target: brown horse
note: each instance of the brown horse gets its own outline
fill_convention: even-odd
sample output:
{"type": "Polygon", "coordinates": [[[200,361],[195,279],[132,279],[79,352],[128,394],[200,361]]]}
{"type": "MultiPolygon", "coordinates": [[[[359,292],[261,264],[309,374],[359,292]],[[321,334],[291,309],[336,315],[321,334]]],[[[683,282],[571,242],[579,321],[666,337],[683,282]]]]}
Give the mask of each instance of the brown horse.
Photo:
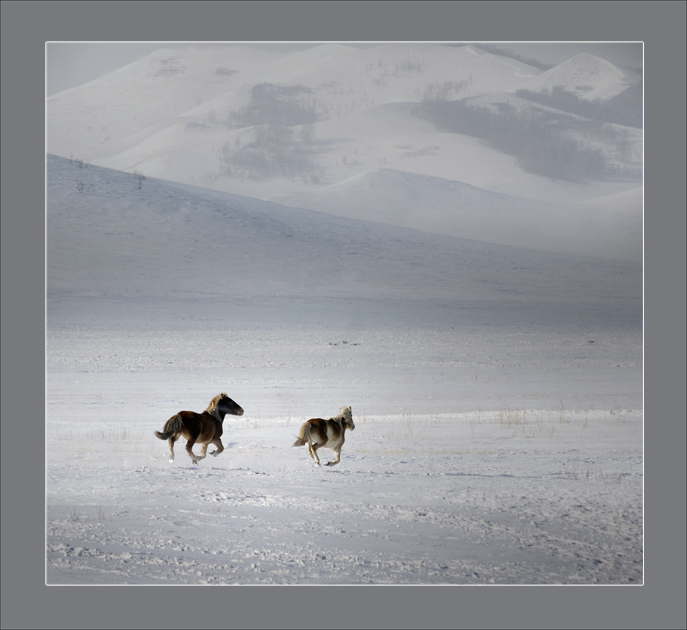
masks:
{"type": "Polygon", "coordinates": [[[315,418],[306,421],[301,427],[298,438],[292,446],[302,446],[307,444],[309,455],[314,460],[316,468],[320,466],[320,461],[316,451],[321,447],[329,448],[335,452],[335,458],[324,465],[331,466],[338,464],[340,460],[341,448],[344,443],[346,429],[355,430],[355,425],[353,421],[351,407],[342,407],[336,417],[327,419],[315,418]]]}
{"type": "Polygon", "coordinates": [[[223,433],[223,421],[226,414],[242,416],[245,411],[225,393],[221,393],[213,398],[207,409],[200,414],[192,411],[181,411],[170,418],[165,424],[162,432],[155,431],[155,435],[162,440],[168,439],[170,450],[170,464],[174,459],[174,443],[182,436],[187,439],[186,449],[193,463],[197,465],[198,461],[205,458],[208,445],[212,443],[218,448],[209,454],[217,457],[224,449],[220,438],[223,433]],[[196,456],[191,450],[196,442],[201,443],[201,451],[200,456],[196,456]]]}

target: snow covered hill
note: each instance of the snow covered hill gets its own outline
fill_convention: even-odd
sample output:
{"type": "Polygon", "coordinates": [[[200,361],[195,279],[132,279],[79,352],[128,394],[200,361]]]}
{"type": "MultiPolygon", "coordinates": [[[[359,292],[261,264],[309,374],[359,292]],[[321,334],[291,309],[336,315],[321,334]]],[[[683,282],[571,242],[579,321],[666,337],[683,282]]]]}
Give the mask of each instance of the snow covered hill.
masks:
{"type": "Polygon", "coordinates": [[[622,69],[607,61],[586,53],[581,53],[549,70],[543,72],[535,77],[529,78],[514,88],[508,90],[526,89],[537,91],[552,90],[557,87],[562,88],[585,100],[608,99],[617,95],[640,82],[641,78],[636,72],[622,69]]]}
{"type": "Polygon", "coordinates": [[[336,215],[409,227],[418,230],[493,243],[568,253],[640,261],[642,252],[642,190],[638,188],[609,196],[617,200],[611,207],[600,199],[582,201],[575,206],[522,198],[498,193],[457,181],[389,169],[380,169],[358,175],[315,192],[303,192],[272,200],[291,206],[323,211],[336,215]]]}
{"type": "MultiPolygon", "coordinates": [[[[253,87],[266,84],[298,87],[302,91],[293,93],[300,108],[314,113],[319,120],[338,118],[385,103],[415,101],[422,97],[420,91],[450,78],[462,87],[456,89],[470,93],[462,83],[468,83],[471,75],[478,75],[479,91],[503,90],[538,71],[516,62],[494,64],[491,60],[479,61],[492,56],[466,47],[383,45],[362,50],[342,45],[321,45],[302,51],[284,54],[255,47],[209,45],[163,48],[141,60],[88,84],[52,96],[48,101],[48,151],[57,155],[81,157],[106,166],[116,166],[110,160],[160,131],[191,122],[215,127],[218,137],[214,144],[221,142],[227,126],[234,126],[232,116],[251,103],[253,87]]],[[[139,156],[142,163],[154,156],[142,149],[139,156]]],[[[184,141],[192,146],[198,142],[191,136],[184,141]]]]}
{"type": "MultiPolygon", "coordinates": [[[[155,179],[143,178],[50,155],[47,162],[48,205],[47,220],[48,295],[97,296],[158,296],[215,297],[277,295],[325,297],[436,299],[577,300],[579,296],[603,301],[641,298],[641,267],[635,263],[552,253],[437,235],[399,227],[336,217],[323,212],[286,208],[277,204],[155,179]]],[[[448,188],[469,198],[484,195],[481,191],[448,183],[448,188]]],[[[502,196],[490,195],[485,201],[493,204],[495,212],[504,212],[502,196]]],[[[391,171],[385,175],[398,180],[405,176],[391,171]]]]}

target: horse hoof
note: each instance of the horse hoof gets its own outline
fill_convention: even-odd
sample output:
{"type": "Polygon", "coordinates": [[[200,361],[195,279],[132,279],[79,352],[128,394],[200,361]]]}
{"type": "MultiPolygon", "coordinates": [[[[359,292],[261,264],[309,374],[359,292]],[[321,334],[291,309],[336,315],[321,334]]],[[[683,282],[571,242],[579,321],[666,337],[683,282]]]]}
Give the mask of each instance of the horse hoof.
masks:
{"type": "Polygon", "coordinates": [[[167,461],[169,461],[169,463],[173,463],[174,459],[173,461],[173,458],[171,458],[167,461]]]}

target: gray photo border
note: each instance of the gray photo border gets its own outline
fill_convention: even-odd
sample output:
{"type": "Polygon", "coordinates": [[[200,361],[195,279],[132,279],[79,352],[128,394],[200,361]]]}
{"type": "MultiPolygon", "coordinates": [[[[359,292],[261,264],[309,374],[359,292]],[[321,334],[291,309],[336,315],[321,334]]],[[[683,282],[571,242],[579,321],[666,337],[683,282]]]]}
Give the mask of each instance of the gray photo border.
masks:
{"type": "Polygon", "coordinates": [[[2,1],[2,546],[2,628],[319,628],[684,628],[685,558],[685,55],[685,2],[646,2],[402,2],[298,2],[282,1],[222,2],[53,2],[2,1]],[[52,41],[387,41],[643,41],[645,45],[646,86],[645,201],[645,582],[643,586],[595,587],[218,587],[62,587],[45,585],[44,460],[45,334],[44,151],[45,42],[52,41]]]}

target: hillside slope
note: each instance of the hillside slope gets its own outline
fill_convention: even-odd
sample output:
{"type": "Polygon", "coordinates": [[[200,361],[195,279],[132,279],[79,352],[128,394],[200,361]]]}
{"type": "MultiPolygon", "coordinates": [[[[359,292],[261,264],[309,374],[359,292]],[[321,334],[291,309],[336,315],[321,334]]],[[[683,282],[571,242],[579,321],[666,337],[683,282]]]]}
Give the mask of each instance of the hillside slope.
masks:
{"type": "Polygon", "coordinates": [[[283,207],[272,203],[153,179],[139,180],[132,175],[49,156],[47,164],[48,201],[47,212],[47,291],[52,296],[182,296],[191,298],[271,295],[425,299],[592,300],[641,299],[641,268],[637,264],[509,247],[425,233],[399,227],[334,217],[325,213],[283,207]]]}

